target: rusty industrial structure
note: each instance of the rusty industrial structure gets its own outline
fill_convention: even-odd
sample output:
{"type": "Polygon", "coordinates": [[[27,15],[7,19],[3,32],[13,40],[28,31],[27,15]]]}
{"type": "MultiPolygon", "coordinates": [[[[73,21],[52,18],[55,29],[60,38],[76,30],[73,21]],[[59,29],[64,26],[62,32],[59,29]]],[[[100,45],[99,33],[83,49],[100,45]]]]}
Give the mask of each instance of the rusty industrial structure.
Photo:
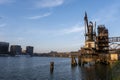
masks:
{"type": "MultiPolygon", "coordinates": [[[[120,37],[109,37],[109,33],[107,28],[103,25],[98,25],[96,30],[96,22],[92,23],[94,22],[88,20],[87,13],[85,12],[84,20],[85,26],[85,43],[84,48],[83,46],[80,50],[80,55],[78,55],[78,64],[80,65],[85,63],[83,62],[87,63],[85,62],[92,62],[96,63],[97,62],[101,62],[107,64],[109,64],[111,60],[110,61],[111,56],[109,48],[111,47],[108,45],[112,42],[120,42],[120,37]]],[[[72,56],[71,59],[72,57],[71,62],[75,62],[74,63],[70,63],[74,65],[75,63],[76,65],[76,61],[72,61],[75,60],[74,56],[73,58],[72,56]]],[[[114,56],[117,57],[118,57],[117,54],[111,54],[113,55],[113,60],[115,59],[115,60],[118,58],[114,58],[114,56]]]]}
{"type": "Polygon", "coordinates": [[[96,37],[96,47],[97,45],[96,49],[97,51],[95,52],[100,53],[102,53],[107,54],[109,50],[109,42],[108,37],[109,33],[108,35],[108,29],[106,29],[104,25],[99,25],[98,28],[98,35],[96,37]]]}
{"type": "Polygon", "coordinates": [[[98,25],[97,32],[96,31],[96,21],[94,24],[91,20],[88,24],[88,20],[87,13],[85,13],[84,21],[85,23],[85,45],[82,49],[81,47],[82,54],[90,54],[88,55],[93,54],[91,55],[96,54],[107,54],[109,49],[109,36],[108,29],[105,29],[107,28],[103,25],[98,25]]]}
{"type": "Polygon", "coordinates": [[[96,40],[96,32],[95,27],[96,29],[96,22],[94,25],[93,22],[89,21],[91,22],[88,23],[87,13],[85,13],[84,21],[85,23],[85,45],[82,49],[81,47],[82,54],[87,54],[92,55],[90,54],[95,54],[96,44],[95,46],[96,40]]]}

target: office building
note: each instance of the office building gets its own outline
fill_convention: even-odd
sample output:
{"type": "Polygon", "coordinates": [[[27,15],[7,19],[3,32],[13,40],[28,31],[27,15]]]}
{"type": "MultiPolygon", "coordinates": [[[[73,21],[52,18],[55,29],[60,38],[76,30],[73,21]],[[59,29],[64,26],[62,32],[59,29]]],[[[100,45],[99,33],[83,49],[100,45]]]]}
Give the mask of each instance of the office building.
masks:
{"type": "Polygon", "coordinates": [[[30,55],[33,55],[33,47],[31,46],[26,46],[26,53],[30,55]]]}
{"type": "Polygon", "coordinates": [[[8,54],[9,47],[9,43],[5,42],[0,42],[0,54],[8,54]]]}
{"type": "Polygon", "coordinates": [[[22,53],[22,49],[20,45],[11,45],[10,50],[11,54],[16,55],[20,55],[22,53]]]}

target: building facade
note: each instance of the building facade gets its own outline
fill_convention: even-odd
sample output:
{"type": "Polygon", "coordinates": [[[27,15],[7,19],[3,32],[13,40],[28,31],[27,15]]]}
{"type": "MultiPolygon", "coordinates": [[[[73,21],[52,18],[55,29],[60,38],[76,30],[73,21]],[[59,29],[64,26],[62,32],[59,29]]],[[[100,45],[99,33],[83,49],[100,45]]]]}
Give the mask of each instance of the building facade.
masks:
{"type": "Polygon", "coordinates": [[[5,42],[0,42],[0,54],[8,54],[9,47],[9,43],[5,42]]]}
{"type": "Polygon", "coordinates": [[[11,54],[14,55],[20,55],[22,53],[22,49],[20,45],[11,45],[10,50],[11,54]]]}
{"type": "Polygon", "coordinates": [[[26,46],[26,53],[30,55],[33,55],[33,51],[34,47],[32,46],[26,46]]]}

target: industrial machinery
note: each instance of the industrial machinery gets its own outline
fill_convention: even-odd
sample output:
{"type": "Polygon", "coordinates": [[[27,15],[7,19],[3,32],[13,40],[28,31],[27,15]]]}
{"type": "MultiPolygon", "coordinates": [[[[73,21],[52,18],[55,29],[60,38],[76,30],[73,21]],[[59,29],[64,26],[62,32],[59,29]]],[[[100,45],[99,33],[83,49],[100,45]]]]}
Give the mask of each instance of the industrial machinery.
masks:
{"type": "Polygon", "coordinates": [[[97,35],[96,32],[96,21],[94,24],[91,20],[88,24],[88,19],[86,11],[85,13],[84,21],[85,23],[85,45],[82,49],[81,47],[82,54],[96,54],[101,53],[99,54],[104,53],[106,53],[104,54],[108,53],[109,47],[109,41],[108,34],[109,36],[108,32],[108,28],[107,30],[104,25],[98,25],[97,31],[97,35]]]}

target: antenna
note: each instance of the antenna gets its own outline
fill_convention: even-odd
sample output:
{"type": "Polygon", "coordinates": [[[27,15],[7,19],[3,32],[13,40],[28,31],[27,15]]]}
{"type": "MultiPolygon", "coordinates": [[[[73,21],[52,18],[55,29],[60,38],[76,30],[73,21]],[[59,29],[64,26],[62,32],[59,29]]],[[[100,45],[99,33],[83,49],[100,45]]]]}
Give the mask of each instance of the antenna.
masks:
{"type": "Polygon", "coordinates": [[[94,40],[97,40],[95,39],[96,37],[96,22],[95,20],[94,27],[94,40]]]}
{"type": "Polygon", "coordinates": [[[87,14],[85,11],[84,23],[85,23],[85,41],[86,39],[86,31],[88,27],[88,23],[87,14]]]}
{"type": "Polygon", "coordinates": [[[94,33],[96,33],[96,22],[95,20],[94,29],[94,33]]]}

